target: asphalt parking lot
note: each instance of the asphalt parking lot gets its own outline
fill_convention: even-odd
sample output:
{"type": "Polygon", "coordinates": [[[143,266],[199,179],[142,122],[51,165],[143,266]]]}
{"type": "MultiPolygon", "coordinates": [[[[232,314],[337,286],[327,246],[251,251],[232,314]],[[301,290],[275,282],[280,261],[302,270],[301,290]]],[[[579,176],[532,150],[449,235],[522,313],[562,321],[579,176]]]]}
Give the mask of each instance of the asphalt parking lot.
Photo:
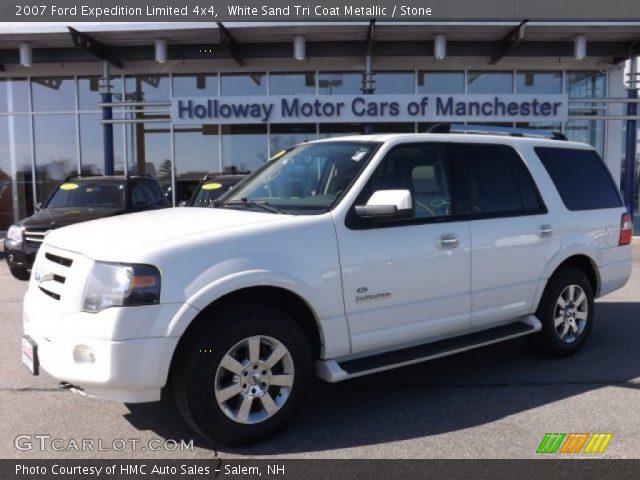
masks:
{"type": "Polygon", "coordinates": [[[151,439],[191,440],[192,435],[176,414],[170,401],[129,405],[89,399],[57,388],[57,382],[46,374],[33,378],[20,361],[21,301],[27,285],[12,278],[3,259],[0,263],[0,414],[0,458],[211,458],[214,454],[224,458],[242,457],[291,458],[532,458],[545,432],[610,432],[614,434],[605,454],[610,458],[640,458],[640,325],[640,244],[634,244],[634,273],[627,287],[598,301],[595,322],[588,344],[577,356],[562,360],[541,359],[529,350],[522,339],[419,365],[333,385],[316,382],[301,413],[283,435],[262,444],[241,450],[221,449],[217,452],[195,438],[193,451],[153,451],[146,447],[151,439]],[[31,435],[42,434],[62,440],[55,445],[63,450],[45,449],[17,450],[14,439],[20,434],[31,435]],[[100,440],[102,450],[78,452],[71,445],[84,439],[100,440]],[[128,446],[119,451],[123,438],[128,446]]]}

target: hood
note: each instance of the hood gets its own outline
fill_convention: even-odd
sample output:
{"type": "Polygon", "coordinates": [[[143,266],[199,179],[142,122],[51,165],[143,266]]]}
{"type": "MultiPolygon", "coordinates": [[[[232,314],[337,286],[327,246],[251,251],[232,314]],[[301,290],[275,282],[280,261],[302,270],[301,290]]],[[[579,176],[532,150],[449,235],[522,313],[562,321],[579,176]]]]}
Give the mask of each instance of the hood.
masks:
{"type": "Polygon", "coordinates": [[[31,216],[23,220],[21,223],[25,228],[56,228],[96,219],[108,217],[121,213],[124,210],[117,208],[46,208],[36,212],[31,216]]]}
{"type": "Polygon", "coordinates": [[[97,260],[118,261],[129,253],[148,250],[155,245],[182,237],[210,232],[217,232],[234,228],[240,228],[248,225],[281,220],[290,216],[242,210],[213,208],[170,208],[122,215],[115,217],[96,220],[51,231],[45,239],[45,243],[61,249],[80,253],[97,260]]]}

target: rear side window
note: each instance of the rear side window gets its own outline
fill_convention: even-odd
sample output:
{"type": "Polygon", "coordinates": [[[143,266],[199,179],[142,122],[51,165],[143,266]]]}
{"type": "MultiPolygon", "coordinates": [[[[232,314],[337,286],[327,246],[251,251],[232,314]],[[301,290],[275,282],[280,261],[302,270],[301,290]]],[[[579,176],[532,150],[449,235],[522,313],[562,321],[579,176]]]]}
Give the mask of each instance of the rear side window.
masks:
{"type": "Polygon", "coordinates": [[[479,144],[472,144],[463,143],[455,145],[457,149],[469,175],[469,200],[471,204],[471,215],[482,217],[519,215],[545,212],[545,209],[531,176],[522,161],[512,148],[505,145],[479,144]]]}
{"type": "Polygon", "coordinates": [[[621,198],[613,180],[605,164],[596,152],[592,150],[573,149],[546,147],[536,147],[535,151],[549,174],[566,207],[570,210],[575,211],[614,208],[622,206],[621,198]]]}

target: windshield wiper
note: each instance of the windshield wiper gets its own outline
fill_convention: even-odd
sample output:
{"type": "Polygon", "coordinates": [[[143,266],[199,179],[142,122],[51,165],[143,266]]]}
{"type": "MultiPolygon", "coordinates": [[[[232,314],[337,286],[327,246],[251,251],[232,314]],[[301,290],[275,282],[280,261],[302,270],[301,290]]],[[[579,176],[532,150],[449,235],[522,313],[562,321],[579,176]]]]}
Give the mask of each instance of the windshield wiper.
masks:
{"type": "Polygon", "coordinates": [[[241,198],[243,199],[224,202],[219,205],[223,207],[226,206],[248,206],[261,208],[263,210],[272,213],[280,214],[282,212],[265,201],[260,201],[250,200],[246,198],[241,198]]]}

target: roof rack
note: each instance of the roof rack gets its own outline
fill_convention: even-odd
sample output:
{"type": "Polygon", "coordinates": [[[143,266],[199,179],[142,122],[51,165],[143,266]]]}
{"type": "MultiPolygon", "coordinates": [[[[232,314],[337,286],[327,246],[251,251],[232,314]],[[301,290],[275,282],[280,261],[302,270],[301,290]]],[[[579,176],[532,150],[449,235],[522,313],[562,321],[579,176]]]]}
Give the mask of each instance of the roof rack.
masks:
{"type": "Polygon", "coordinates": [[[566,141],[567,137],[561,132],[546,130],[541,130],[522,128],[515,128],[499,126],[465,124],[447,124],[443,123],[431,126],[427,131],[429,133],[454,133],[477,134],[500,135],[515,137],[524,137],[541,138],[566,141]]]}

